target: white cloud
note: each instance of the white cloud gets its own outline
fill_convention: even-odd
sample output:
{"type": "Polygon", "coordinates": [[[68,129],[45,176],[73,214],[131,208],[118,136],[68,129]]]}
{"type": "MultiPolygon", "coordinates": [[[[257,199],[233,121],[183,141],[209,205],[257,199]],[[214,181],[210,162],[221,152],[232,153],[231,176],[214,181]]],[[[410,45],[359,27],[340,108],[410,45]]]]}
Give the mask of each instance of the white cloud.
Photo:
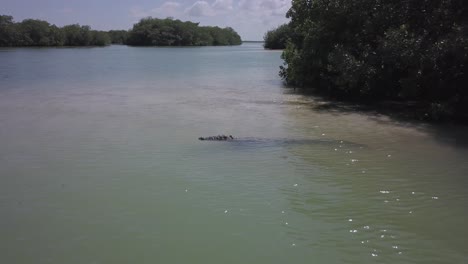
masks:
{"type": "Polygon", "coordinates": [[[141,18],[151,16],[162,18],[173,16],[176,16],[182,13],[181,6],[181,4],[177,2],[173,2],[169,1],[170,2],[165,2],[160,6],[159,7],[148,10],[143,10],[142,8],[138,7],[134,7],[130,9],[130,16],[134,18],[141,18]]]}
{"type": "Polygon", "coordinates": [[[239,8],[242,10],[249,11],[262,12],[269,11],[276,12],[283,9],[287,8],[289,9],[291,2],[287,0],[241,0],[239,3],[239,8]]]}
{"type": "Polygon", "coordinates": [[[267,10],[274,10],[280,7],[281,5],[280,1],[270,0],[265,0],[260,3],[260,7],[267,10]]]}
{"type": "Polygon", "coordinates": [[[186,9],[185,13],[186,13],[191,16],[195,17],[199,17],[212,16],[216,14],[208,2],[204,1],[196,1],[193,5],[186,9]]]}
{"type": "Polygon", "coordinates": [[[159,7],[152,10],[161,11],[171,12],[178,11],[181,5],[179,3],[175,2],[165,2],[159,7]]]}
{"type": "Polygon", "coordinates": [[[151,10],[151,14],[152,13],[158,17],[164,17],[175,16],[181,13],[181,8],[180,10],[181,4],[177,2],[165,2],[159,7],[151,10]]]}
{"type": "Polygon", "coordinates": [[[244,40],[260,40],[267,31],[276,27],[289,21],[285,16],[291,5],[291,0],[241,0],[236,7],[235,14],[236,18],[236,27],[234,27],[242,37],[244,40]]]}
{"type": "Polygon", "coordinates": [[[253,11],[258,9],[258,1],[254,0],[241,0],[238,5],[241,10],[248,11],[253,11]]]}
{"type": "Polygon", "coordinates": [[[146,9],[139,7],[135,7],[130,10],[130,16],[137,21],[141,18],[151,16],[160,18],[171,17],[185,21],[188,20],[196,21],[203,25],[219,26],[224,27],[228,26],[234,28],[245,40],[260,40],[266,31],[270,30],[288,21],[285,15],[291,5],[291,0],[241,0],[237,1],[231,0],[192,0],[188,1],[174,0],[167,0],[158,7],[146,9]]]}
{"type": "Polygon", "coordinates": [[[286,3],[286,4],[281,6],[277,8],[271,12],[272,14],[272,15],[276,16],[280,16],[285,17],[286,13],[287,13],[291,6],[290,3],[286,3]]]}
{"type": "Polygon", "coordinates": [[[213,9],[218,10],[231,10],[233,9],[232,0],[215,0],[212,5],[213,9]]]}

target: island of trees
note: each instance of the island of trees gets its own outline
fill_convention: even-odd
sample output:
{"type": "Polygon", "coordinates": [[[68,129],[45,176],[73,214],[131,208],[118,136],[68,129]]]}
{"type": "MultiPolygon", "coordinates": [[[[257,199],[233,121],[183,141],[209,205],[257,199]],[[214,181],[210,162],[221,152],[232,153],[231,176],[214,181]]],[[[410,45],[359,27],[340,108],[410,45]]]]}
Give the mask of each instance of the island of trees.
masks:
{"type": "Polygon", "coordinates": [[[150,18],[145,18],[133,26],[128,35],[127,44],[131,45],[146,46],[206,46],[229,45],[240,45],[242,41],[239,35],[231,28],[223,28],[206,26],[201,28],[198,23],[188,22],[183,22],[179,20],[174,20],[170,18],[162,19],[150,18]]]}
{"type": "Polygon", "coordinates": [[[189,22],[184,22],[170,18],[163,19],[151,18],[152,17],[141,19],[130,31],[121,30],[101,31],[93,30],[88,26],[81,26],[77,24],[60,27],[51,24],[46,21],[33,19],[26,19],[20,22],[14,22],[12,16],[0,15],[0,46],[7,47],[48,46],[104,46],[112,44],[122,44],[140,46],[197,46],[240,45],[242,41],[239,35],[231,28],[221,28],[217,27],[201,26],[197,23],[189,22]]]}
{"type": "Polygon", "coordinates": [[[299,87],[307,87],[316,91],[341,99],[353,99],[363,102],[372,102],[387,100],[407,102],[411,101],[427,106],[424,115],[434,119],[455,118],[468,119],[468,5],[462,0],[416,0],[398,1],[358,0],[354,1],[342,0],[331,1],[315,0],[294,0],[286,16],[291,19],[288,25],[265,34],[266,48],[281,48],[285,38],[288,44],[282,55],[285,64],[281,69],[280,74],[287,83],[299,87]]]}
{"type": "Polygon", "coordinates": [[[6,47],[13,46],[100,46],[109,45],[111,41],[109,36],[106,32],[93,30],[88,26],[81,26],[77,24],[73,25],[68,25],[61,28],[50,24],[46,21],[33,19],[26,19],[21,22],[15,23],[12,16],[0,15],[0,46],[6,47]]]}

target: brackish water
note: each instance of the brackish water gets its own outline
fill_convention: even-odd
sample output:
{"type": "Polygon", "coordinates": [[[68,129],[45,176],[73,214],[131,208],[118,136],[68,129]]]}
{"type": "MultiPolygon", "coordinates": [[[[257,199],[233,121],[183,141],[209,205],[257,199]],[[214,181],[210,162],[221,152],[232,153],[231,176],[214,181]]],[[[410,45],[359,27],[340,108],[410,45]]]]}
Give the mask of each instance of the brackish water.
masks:
{"type": "Polygon", "coordinates": [[[370,113],[317,108],[319,101],[283,87],[277,73],[282,62],[278,51],[264,51],[260,44],[245,44],[238,47],[171,48],[136,48],[121,46],[90,48],[0,49],[0,263],[270,263],[468,263],[468,129],[456,126],[436,126],[401,122],[370,113]],[[231,133],[242,140],[232,142],[201,142],[197,137],[231,133]]]}

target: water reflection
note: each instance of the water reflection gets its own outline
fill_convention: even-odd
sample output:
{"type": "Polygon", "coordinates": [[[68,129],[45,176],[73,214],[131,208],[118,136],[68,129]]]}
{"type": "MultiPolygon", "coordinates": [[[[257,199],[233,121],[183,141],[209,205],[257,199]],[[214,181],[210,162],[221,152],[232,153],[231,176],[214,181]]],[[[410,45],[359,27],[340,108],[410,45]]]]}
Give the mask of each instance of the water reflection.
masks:
{"type": "Polygon", "coordinates": [[[268,147],[281,148],[285,148],[292,147],[295,145],[306,146],[311,147],[316,146],[323,146],[332,147],[341,146],[340,149],[344,146],[350,146],[357,147],[360,149],[364,147],[364,145],[356,143],[341,140],[329,139],[310,139],[278,138],[269,138],[247,137],[241,137],[234,140],[222,142],[230,145],[234,147],[257,148],[264,148],[268,147]]]}
{"type": "Polygon", "coordinates": [[[466,128],[458,127],[447,144],[440,144],[439,136],[435,131],[447,131],[445,127],[395,122],[388,118],[334,106],[322,108],[322,103],[300,95],[288,94],[289,98],[310,103],[313,107],[297,108],[284,108],[288,116],[295,121],[289,129],[302,132],[303,136],[325,135],[344,139],[346,143],[331,147],[323,147],[312,150],[308,147],[299,145],[288,148],[289,155],[300,159],[287,159],[296,170],[295,175],[301,175],[302,185],[309,191],[298,194],[297,190],[285,188],[281,191],[289,198],[291,210],[310,219],[325,219],[330,228],[327,233],[322,229],[306,234],[290,233],[298,238],[315,240],[322,233],[325,240],[341,239],[343,248],[356,250],[353,259],[364,261],[366,251],[370,256],[382,258],[386,261],[400,262],[415,259],[430,261],[449,261],[459,262],[466,258],[462,243],[453,243],[449,249],[443,242],[447,236],[461,237],[459,231],[466,235],[468,230],[446,225],[448,214],[453,224],[468,220],[467,212],[460,203],[460,199],[467,203],[468,197],[462,194],[467,182],[460,178],[464,170],[468,169],[466,161],[459,154],[466,151],[463,144],[453,144],[466,128]],[[451,209],[441,210],[441,205],[437,203],[441,192],[451,205],[451,209]],[[441,247],[451,252],[450,257],[440,253],[441,247]],[[342,233],[348,231],[349,237],[345,240],[342,233]],[[420,244],[419,237],[425,237],[425,242],[420,244]],[[321,170],[318,174],[312,171],[317,168],[321,170]],[[361,144],[348,144],[357,141],[361,144]],[[359,243],[363,247],[354,247],[359,243]],[[420,192],[413,192],[416,187],[420,192]],[[452,211],[454,207],[459,209],[452,211]]]}

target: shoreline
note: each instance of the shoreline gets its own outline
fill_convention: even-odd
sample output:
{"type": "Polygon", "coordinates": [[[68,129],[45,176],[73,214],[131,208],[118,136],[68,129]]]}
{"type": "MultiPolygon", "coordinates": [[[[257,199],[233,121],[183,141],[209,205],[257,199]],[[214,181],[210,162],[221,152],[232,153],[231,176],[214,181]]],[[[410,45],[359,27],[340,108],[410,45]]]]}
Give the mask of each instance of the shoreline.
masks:
{"type": "Polygon", "coordinates": [[[393,120],[401,122],[407,122],[431,124],[442,124],[459,125],[468,127],[468,115],[464,116],[444,115],[436,116],[436,113],[431,113],[431,106],[430,102],[414,101],[382,100],[373,102],[369,102],[356,100],[345,100],[330,96],[324,95],[306,88],[297,88],[286,86],[283,88],[289,91],[287,93],[300,95],[316,99],[321,102],[316,105],[311,105],[314,110],[321,111],[331,111],[347,113],[360,113],[384,115],[393,120]]]}

